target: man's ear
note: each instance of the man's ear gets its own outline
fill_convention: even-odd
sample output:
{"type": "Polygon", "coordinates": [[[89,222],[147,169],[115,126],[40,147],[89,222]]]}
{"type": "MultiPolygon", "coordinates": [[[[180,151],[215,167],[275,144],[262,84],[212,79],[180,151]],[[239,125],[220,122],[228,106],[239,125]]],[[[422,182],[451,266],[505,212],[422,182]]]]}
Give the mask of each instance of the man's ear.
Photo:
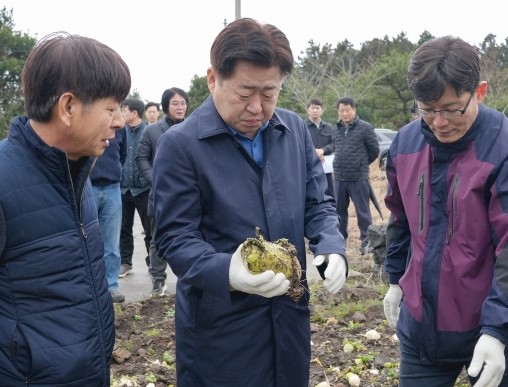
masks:
{"type": "Polygon", "coordinates": [[[486,96],[488,88],[488,85],[486,81],[481,81],[477,87],[476,89],[477,101],[478,103],[482,103],[484,99],[486,96]]]}
{"type": "Polygon", "coordinates": [[[70,126],[72,119],[78,112],[77,105],[81,103],[74,93],[68,92],[62,94],[59,98],[57,102],[56,112],[58,117],[66,126],[70,126]]]}
{"type": "Polygon", "coordinates": [[[215,89],[215,84],[217,81],[215,72],[213,68],[211,67],[207,69],[207,85],[209,90],[211,94],[213,94],[215,89]]]}

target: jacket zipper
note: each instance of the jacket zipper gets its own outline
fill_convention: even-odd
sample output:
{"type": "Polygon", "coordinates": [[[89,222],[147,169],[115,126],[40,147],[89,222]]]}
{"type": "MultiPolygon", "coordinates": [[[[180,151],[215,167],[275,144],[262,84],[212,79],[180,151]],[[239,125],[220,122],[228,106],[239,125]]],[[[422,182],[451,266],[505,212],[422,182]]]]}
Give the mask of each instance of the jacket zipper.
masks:
{"type": "Polygon", "coordinates": [[[448,232],[447,239],[446,243],[449,244],[452,239],[454,235],[456,223],[457,213],[457,201],[456,194],[459,181],[459,177],[457,173],[454,177],[452,188],[451,197],[451,211],[449,227],[448,232]]]}
{"type": "Polygon", "coordinates": [[[420,176],[419,181],[418,190],[417,194],[419,197],[419,230],[420,234],[423,231],[424,227],[424,218],[425,220],[424,211],[424,182],[424,178],[425,174],[424,173],[420,176]]]}
{"type": "MultiPolygon", "coordinates": [[[[76,194],[74,187],[74,183],[72,177],[68,160],[67,161],[67,171],[73,194],[74,194],[74,199],[79,218],[78,222],[80,230],[82,234],[84,239],[87,239],[87,233],[84,226],[82,216],[82,208],[83,196],[84,186],[79,195],[79,199],[75,196],[76,194]],[[78,205],[79,202],[79,207],[78,205]]],[[[93,162],[92,166],[88,172],[87,179],[88,179],[95,164],[97,160],[97,157],[93,162]]]]}

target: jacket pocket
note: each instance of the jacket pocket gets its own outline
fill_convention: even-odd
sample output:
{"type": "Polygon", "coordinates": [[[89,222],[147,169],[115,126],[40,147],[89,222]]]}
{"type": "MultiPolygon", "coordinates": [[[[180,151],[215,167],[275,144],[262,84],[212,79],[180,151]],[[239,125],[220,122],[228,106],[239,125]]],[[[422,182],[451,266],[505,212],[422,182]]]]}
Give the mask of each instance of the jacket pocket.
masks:
{"type": "Polygon", "coordinates": [[[29,346],[18,324],[17,323],[13,332],[12,341],[12,356],[13,362],[15,366],[18,370],[24,377],[28,377],[30,373],[32,366],[32,358],[29,346]]]}

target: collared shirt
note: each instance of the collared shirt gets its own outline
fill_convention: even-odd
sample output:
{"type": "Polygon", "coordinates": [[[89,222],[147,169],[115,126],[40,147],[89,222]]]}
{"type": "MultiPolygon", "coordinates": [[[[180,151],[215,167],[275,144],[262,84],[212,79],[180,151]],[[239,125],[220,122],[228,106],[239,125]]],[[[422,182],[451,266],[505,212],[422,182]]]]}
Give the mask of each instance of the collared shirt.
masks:
{"type": "Polygon", "coordinates": [[[344,136],[346,137],[350,128],[355,124],[356,120],[356,116],[355,116],[350,124],[348,125],[344,122],[341,119],[338,123],[338,125],[344,127],[344,136]]]}
{"type": "Polygon", "coordinates": [[[309,116],[309,120],[308,118],[309,123],[315,125],[319,130],[319,128],[321,124],[322,120],[320,119],[317,123],[311,120],[309,116]]]}
{"type": "Polygon", "coordinates": [[[235,129],[228,126],[228,128],[234,135],[243,147],[251,156],[258,165],[262,168],[263,162],[264,152],[262,136],[262,132],[266,129],[268,125],[268,121],[262,125],[262,127],[258,131],[254,139],[250,139],[250,138],[240,133],[235,129]]]}

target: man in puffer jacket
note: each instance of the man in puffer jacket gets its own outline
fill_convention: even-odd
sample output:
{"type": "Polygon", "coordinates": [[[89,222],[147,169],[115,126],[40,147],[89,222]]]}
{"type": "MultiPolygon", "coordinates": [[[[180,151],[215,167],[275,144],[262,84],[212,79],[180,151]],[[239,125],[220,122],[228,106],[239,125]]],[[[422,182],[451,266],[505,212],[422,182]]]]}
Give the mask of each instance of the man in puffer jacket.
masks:
{"type": "Polygon", "coordinates": [[[21,75],[26,116],[14,118],[7,138],[0,142],[0,264],[0,386],[47,386],[69,387],[84,386],[105,387],[110,385],[109,365],[115,337],[113,304],[106,279],[103,255],[103,243],[90,181],[88,177],[97,157],[102,155],[117,130],[125,127],[119,104],[130,91],[131,81],[128,66],[114,50],[93,39],[59,32],[44,38],[30,52],[21,75]]]}

